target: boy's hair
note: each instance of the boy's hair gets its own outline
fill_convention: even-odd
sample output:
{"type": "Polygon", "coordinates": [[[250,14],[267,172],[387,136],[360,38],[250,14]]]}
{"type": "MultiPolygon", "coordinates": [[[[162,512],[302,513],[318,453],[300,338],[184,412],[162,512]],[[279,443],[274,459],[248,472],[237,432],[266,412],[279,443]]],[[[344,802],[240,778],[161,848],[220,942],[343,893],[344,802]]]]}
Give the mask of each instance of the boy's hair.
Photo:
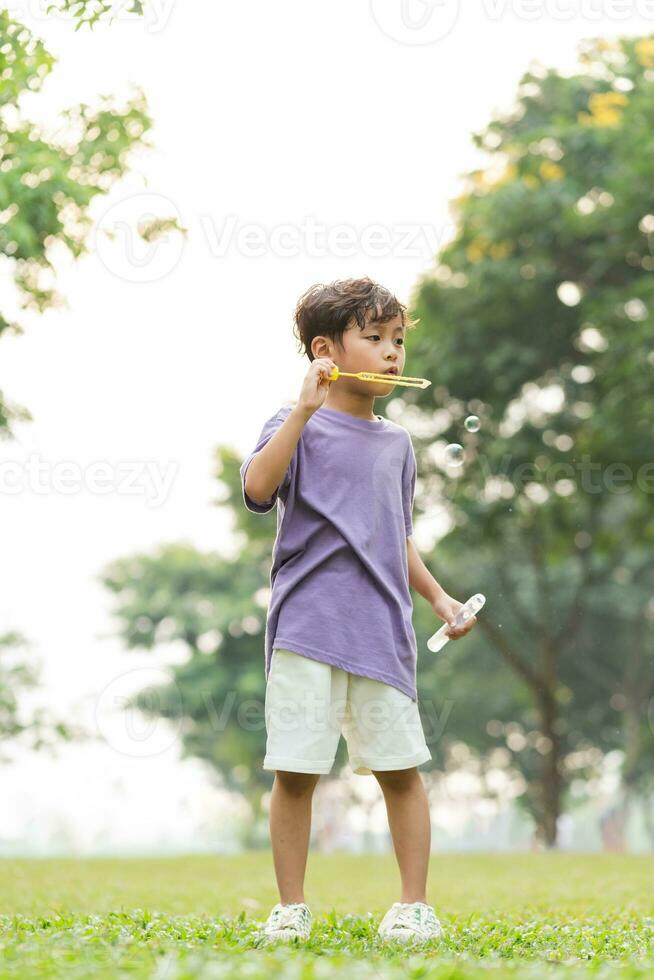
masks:
{"type": "Polygon", "coordinates": [[[329,337],[342,347],[342,338],[353,317],[361,331],[372,322],[383,323],[400,314],[403,326],[408,330],[413,329],[418,321],[413,321],[406,311],[406,307],[386,288],[367,277],[338,280],[328,284],[314,284],[298,300],[294,315],[294,334],[310,360],[315,359],[311,349],[312,340],[317,336],[329,337]]]}

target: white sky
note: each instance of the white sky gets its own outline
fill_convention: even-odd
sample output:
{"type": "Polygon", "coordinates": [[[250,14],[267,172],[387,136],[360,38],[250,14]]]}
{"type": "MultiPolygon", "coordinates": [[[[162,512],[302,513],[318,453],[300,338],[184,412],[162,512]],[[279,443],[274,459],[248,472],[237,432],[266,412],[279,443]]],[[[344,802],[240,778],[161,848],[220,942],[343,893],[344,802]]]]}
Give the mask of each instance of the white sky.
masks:
{"type": "MultiPolygon", "coordinates": [[[[56,712],[87,723],[107,708],[100,695],[108,683],[134,687],[137,668],[158,668],[175,656],[127,654],[114,636],[110,599],[95,580],[107,561],[174,541],[187,541],[204,550],[231,553],[233,541],[230,516],[210,503],[219,490],[211,476],[213,451],[220,442],[249,453],[265,419],[299,391],[309,363],[298,355],[290,327],[296,298],[314,282],[368,273],[407,300],[418,276],[432,265],[435,248],[450,236],[447,201],[461,192],[460,175],[481,163],[469,136],[511,105],[519,78],[533,60],[570,70],[579,38],[654,31],[654,3],[616,1],[454,4],[451,0],[346,2],[156,3],[157,17],[123,18],[110,27],[75,32],[69,18],[44,18],[42,1],[7,5],[60,59],[42,93],[26,97],[24,111],[53,131],[59,130],[58,110],[79,102],[94,104],[104,94],[127,98],[131,82],[144,87],[153,118],[155,150],[138,155],[130,176],[92,208],[97,227],[115,231],[115,241],[93,234],[90,254],[76,263],[61,257],[57,284],[69,307],[40,317],[15,311],[26,328],[25,336],[1,338],[0,385],[8,398],[31,409],[35,422],[18,426],[16,441],[0,445],[3,497],[0,630],[23,631],[43,666],[41,699],[56,712]],[[124,228],[149,214],[177,214],[190,233],[147,246],[124,228]],[[255,225],[264,244],[259,255],[237,233],[255,225]],[[104,492],[90,467],[105,463],[104,492]],[[26,467],[30,459],[42,467],[39,483],[26,467]],[[345,224],[350,244],[333,236],[345,224]]],[[[5,786],[22,785],[22,814],[32,811],[42,823],[63,808],[72,824],[82,811],[75,793],[54,792],[64,784],[92,794],[86,775],[96,766],[121,781],[137,828],[144,822],[162,839],[180,828],[175,801],[205,794],[206,774],[190,762],[180,763],[174,741],[128,765],[120,720],[108,742],[82,757],[76,749],[62,751],[56,766],[46,756],[4,770],[5,786]],[[173,798],[169,809],[158,802],[158,793],[173,798]],[[153,789],[150,804],[142,791],[145,780],[153,789]]],[[[6,263],[0,265],[4,312],[11,293],[6,263]]],[[[93,810],[84,807],[78,823],[88,837],[93,810]]],[[[0,815],[0,838],[13,836],[11,819],[0,815]]]]}

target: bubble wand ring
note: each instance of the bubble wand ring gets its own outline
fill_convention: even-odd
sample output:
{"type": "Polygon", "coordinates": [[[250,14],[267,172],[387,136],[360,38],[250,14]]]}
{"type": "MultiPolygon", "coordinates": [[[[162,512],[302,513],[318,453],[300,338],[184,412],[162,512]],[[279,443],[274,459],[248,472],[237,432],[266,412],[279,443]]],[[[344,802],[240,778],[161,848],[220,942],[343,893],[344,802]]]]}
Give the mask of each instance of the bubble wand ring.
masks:
{"type": "Polygon", "coordinates": [[[390,384],[395,384],[415,388],[425,388],[431,385],[431,381],[423,378],[417,378],[406,376],[368,372],[361,372],[353,373],[341,371],[336,367],[334,367],[329,377],[329,381],[334,381],[342,376],[353,377],[368,381],[390,384]]]}

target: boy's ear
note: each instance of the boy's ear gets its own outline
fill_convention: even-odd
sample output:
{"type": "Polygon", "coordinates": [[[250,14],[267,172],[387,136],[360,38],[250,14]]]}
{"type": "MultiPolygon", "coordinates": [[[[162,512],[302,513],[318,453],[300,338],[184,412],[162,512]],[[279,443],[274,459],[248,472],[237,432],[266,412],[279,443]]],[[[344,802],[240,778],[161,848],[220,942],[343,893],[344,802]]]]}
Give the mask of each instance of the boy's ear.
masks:
{"type": "Polygon", "coordinates": [[[320,349],[321,345],[324,340],[323,337],[318,336],[313,338],[310,347],[310,351],[314,358],[322,356],[320,349]]]}
{"type": "Polygon", "coordinates": [[[333,343],[327,338],[321,335],[320,335],[313,338],[310,348],[314,358],[323,357],[333,357],[333,343]]]}

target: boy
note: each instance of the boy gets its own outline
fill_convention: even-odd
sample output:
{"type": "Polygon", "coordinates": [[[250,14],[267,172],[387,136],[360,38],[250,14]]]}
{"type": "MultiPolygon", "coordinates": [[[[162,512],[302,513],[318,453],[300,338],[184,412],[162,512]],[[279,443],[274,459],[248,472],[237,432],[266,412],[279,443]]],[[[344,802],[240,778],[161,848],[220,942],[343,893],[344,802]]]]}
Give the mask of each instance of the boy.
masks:
{"type": "Polygon", "coordinates": [[[473,616],[463,628],[453,628],[453,620],[462,605],[440,587],[421,560],[410,535],[417,463],[407,429],[373,413],[374,400],[393,393],[392,373],[404,374],[405,307],[386,289],[366,277],[313,286],[299,299],[295,312],[296,335],[312,363],[295,406],[285,406],[265,423],[256,447],[240,467],[243,495],[248,510],[265,514],[278,502],[265,647],[267,744],[263,768],[275,771],[270,807],[271,842],[280,902],[272,909],[263,933],[270,938],[309,937],[312,916],[304,899],[303,885],[309,845],[312,795],[320,776],[331,771],[342,728],[354,773],[376,776],[383,793],[402,884],[401,899],[390,908],[379,926],[378,935],[415,942],[443,936],[442,928],[425,895],[430,846],[430,814],[424,786],[417,767],[431,759],[420,721],[416,689],[416,641],[412,623],[411,585],[430,602],[437,616],[451,626],[447,634],[454,640],[468,632],[477,620],[473,616]],[[342,376],[334,385],[328,378],[334,366],[345,372],[390,372],[388,385],[342,376]]]}

